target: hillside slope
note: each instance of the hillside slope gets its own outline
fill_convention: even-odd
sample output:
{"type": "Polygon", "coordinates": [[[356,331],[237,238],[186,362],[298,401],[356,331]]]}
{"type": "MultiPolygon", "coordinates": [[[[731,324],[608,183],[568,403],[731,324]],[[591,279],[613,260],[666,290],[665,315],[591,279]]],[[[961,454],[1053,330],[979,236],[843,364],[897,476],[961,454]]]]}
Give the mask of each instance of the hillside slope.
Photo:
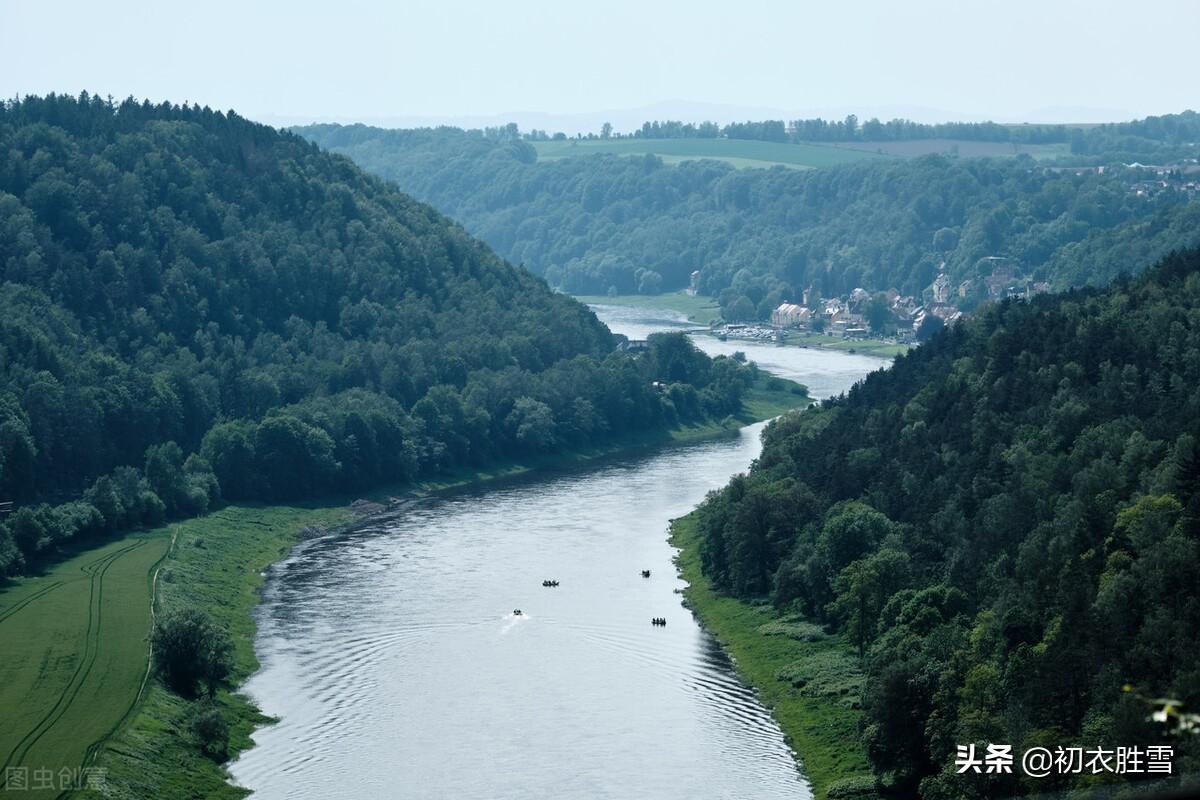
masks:
{"type": "MultiPolygon", "coordinates": [[[[659,345],[641,357],[613,354],[614,338],[589,310],[503,260],[437,212],[297,136],[198,107],[108,102],[86,96],[31,98],[0,104],[0,496],[20,509],[0,525],[0,576],[72,539],[201,512],[220,499],[279,500],[400,481],[446,469],[588,446],[619,436],[736,410],[749,368],[697,358],[672,378],[660,375],[659,345]],[[686,409],[649,385],[658,378],[693,384],[686,409]]],[[[664,339],[662,354],[680,347],[664,339]]]]}
{"type": "MultiPolygon", "coordinates": [[[[961,160],[932,155],[909,160],[877,159],[813,170],[741,170],[709,159],[668,166],[655,156],[625,157],[608,154],[539,160],[537,148],[569,149],[569,144],[527,142],[454,129],[393,131],[361,126],[315,125],[295,130],[323,146],[345,155],[451,216],[510,260],[523,265],[572,295],[654,293],[686,287],[693,271],[699,270],[699,289],[729,309],[745,297],[758,318],[766,318],[781,301],[799,302],[804,288],[814,285],[823,296],[843,295],[858,287],[877,292],[891,288],[919,298],[944,264],[952,285],[991,274],[994,256],[1007,259],[1023,273],[1058,288],[1105,284],[1122,271],[1141,271],[1173,248],[1197,243],[1200,205],[1174,183],[1171,190],[1139,195],[1134,185],[1157,178],[1153,171],[1115,168],[1078,174],[1044,167],[1027,158],[961,160]]],[[[635,148],[640,141],[632,138],[610,145],[635,148]]]]}
{"type": "Polygon", "coordinates": [[[939,335],[817,411],[789,415],[767,428],[764,452],[747,476],[739,476],[700,507],[697,520],[704,573],[719,589],[738,598],[764,598],[842,633],[859,648],[865,673],[864,738],[876,772],[907,797],[997,797],[1127,777],[1028,779],[1020,775],[959,775],[953,767],[957,744],[1010,743],[1017,754],[1033,746],[1175,746],[1175,774],[1200,770],[1200,736],[1171,735],[1179,717],[1151,722],[1152,698],[1173,698],[1193,713],[1200,710],[1200,375],[1200,251],[1171,257],[1143,277],[1098,290],[999,304],[939,335]]]}

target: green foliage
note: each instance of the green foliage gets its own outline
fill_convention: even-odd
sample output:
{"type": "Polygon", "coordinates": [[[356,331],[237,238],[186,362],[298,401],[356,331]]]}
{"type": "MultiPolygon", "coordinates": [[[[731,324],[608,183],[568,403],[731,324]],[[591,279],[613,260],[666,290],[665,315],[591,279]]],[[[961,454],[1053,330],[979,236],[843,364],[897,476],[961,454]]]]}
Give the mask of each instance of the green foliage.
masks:
{"type": "Polygon", "coordinates": [[[193,709],[189,719],[189,728],[201,751],[218,762],[224,761],[227,756],[229,740],[229,725],[219,707],[214,702],[197,703],[193,709]]]}
{"type": "MultiPolygon", "coordinates": [[[[320,145],[340,153],[454,217],[512,261],[522,264],[571,294],[655,292],[689,287],[693,270],[700,270],[699,291],[719,300],[726,320],[764,319],[782,301],[800,302],[804,288],[814,286],[826,296],[844,294],[859,286],[874,292],[892,288],[920,298],[943,263],[954,285],[982,275],[981,258],[1003,255],[1028,273],[1057,287],[1106,284],[1121,272],[1142,270],[1174,248],[1196,244],[1200,206],[1174,190],[1140,197],[1129,186],[1146,175],[1113,163],[1139,160],[1113,153],[1104,172],[1081,173],[1040,167],[1028,158],[963,160],[932,155],[908,160],[874,159],[813,170],[742,170],[708,159],[668,165],[655,156],[632,158],[609,154],[538,160],[533,145],[450,128],[392,131],[361,126],[316,125],[296,130],[320,145]]],[[[1144,142],[1194,142],[1195,115],[1180,115],[1176,126],[1166,117],[1144,142]]],[[[642,139],[595,140],[596,146],[637,148],[642,139]]],[[[1094,146],[1120,145],[1125,134],[1114,134],[1094,146]]],[[[560,151],[570,144],[548,142],[560,151]]]]}
{"type": "Polygon", "coordinates": [[[151,637],[157,673],[172,690],[185,697],[194,697],[202,686],[209,697],[214,696],[217,690],[229,676],[233,667],[232,656],[232,642],[227,632],[216,625],[206,612],[196,608],[188,608],[171,613],[157,622],[151,637]]]}
{"type": "Polygon", "coordinates": [[[758,632],[767,635],[778,635],[806,642],[815,642],[827,638],[828,635],[821,626],[802,620],[776,620],[758,627],[758,632]]]}
{"type": "MultiPolygon", "coordinates": [[[[1172,256],[1140,279],[1120,281],[1111,288],[999,304],[941,333],[818,410],[785,416],[767,428],[763,453],[750,472],[709,497],[696,516],[706,577],[736,597],[770,597],[778,607],[826,624],[859,647],[865,676],[863,737],[876,771],[899,793],[951,797],[1019,794],[1025,786],[993,776],[985,787],[950,770],[956,742],[1021,742],[1034,734],[1050,741],[1160,743],[1166,732],[1120,690],[1127,682],[1184,710],[1200,707],[1195,665],[1200,659],[1200,471],[1196,444],[1200,425],[1200,250],[1172,256]]],[[[1178,772],[1200,767],[1200,743],[1183,737],[1175,741],[1178,772]]],[[[800,664],[785,677],[802,680],[817,670],[800,664]]]]}
{"type": "Polygon", "coordinates": [[[826,792],[826,797],[830,800],[840,800],[844,798],[872,798],[877,796],[877,783],[875,779],[869,776],[852,776],[831,782],[826,792]]]}
{"type": "MultiPolygon", "coordinates": [[[[298,137],[201,107],[109,102],[87,96],[52,96],[0,103],[0,482],[0,500],[14,500],[19,511],[0,526],[0,575],[20,572],[72,540],[204,512],[224,499],[276,501],[365,488],[662,430],[682,420],[722,419],[739,409],[741,388],[755,377],[750,367],[714,364],[690,350],[686,377],[661,377],[655,353],[691,347],[663,340],[644,355],[615,353],[613,336],[586,308],[504,261],[436,212],[298,137]],[[657,379],[672,383],[671,398],[650,385],[657,379]]],[[[658,277],[646,271],[643,286],[656,289],[658,277]]]]}
{"type": "Polygon", "coordinates": [[[803,657],[780,669],[776,674],[779,679],[790,683],[807,696],[834,696],[844,698],[857,709],[863,685],[863,676],[860,668],[853,658],[841,650],[829,649],[803,657]]]}

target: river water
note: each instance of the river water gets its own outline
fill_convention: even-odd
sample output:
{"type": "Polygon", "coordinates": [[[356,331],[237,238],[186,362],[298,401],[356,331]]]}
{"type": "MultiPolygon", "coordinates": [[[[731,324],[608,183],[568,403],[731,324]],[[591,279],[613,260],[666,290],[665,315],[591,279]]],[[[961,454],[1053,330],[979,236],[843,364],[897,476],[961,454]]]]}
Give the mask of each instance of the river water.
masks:
{"type": "MultiPolygon", "coordinates": [[[[278,723],[255,732],[256,745],[230,768],[235,780],[261,798],[792,798],[812,797],[775,722],[737,677],[726,655],[683,607],[666,532],[669,519],[687,513],[711,490],[746,468],[759,451],[760,423],[729,439],[677,446],[439,495],[362,529],[303,543],[268,572],[255,646],[262,664],[245,689],[278,723]],[[651,617],[666,617],[666,627],[651,626],[651,617]],[[559,588],[542,588],[544,579],[559,580],[559,588]]],[[[743,351],[770,371],[806,383],[816,398],[839,392],[882,362],[862,355],[696,337],[708,353],[743,351]]],[[[614,330],[637,338],[683,321],[672,313],[600,307],[596,310],[614,330]]]]}

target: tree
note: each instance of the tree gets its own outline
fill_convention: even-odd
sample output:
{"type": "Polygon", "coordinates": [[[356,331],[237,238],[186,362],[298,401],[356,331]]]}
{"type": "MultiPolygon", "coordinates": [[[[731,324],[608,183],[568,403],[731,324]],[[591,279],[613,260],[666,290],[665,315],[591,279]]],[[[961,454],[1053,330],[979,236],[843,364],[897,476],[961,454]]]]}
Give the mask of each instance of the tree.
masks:
{"type": "Polygon", "coordinates": [[[147,448],[144,472],[151,488],[163,502],[169,515],[173,515],[188,505],[187,485],[183,471],[183,452],[176,442],[171,441],[147,448]]]}
{"type": "Polygon", "coordinates": [[[613,130],[613,126],[609,122],[605,122],[602,126],[600,136],[600,138],[606,140],[610,138],[613,130]]]}
{"type": "Polygon", "coordinates": [[[865,316],[871,331],[877,334],[883,333],[891,321],[892,317],[888,296],[881,292],[875,294],[869,302],[865,316]]]}
{"type": "Polygon", "coordinates": [[[224,761],[228,754],[229,725],[217,704],[211,703],[197,704],[190,717],[189,727],[203,753],[219,762],[224,761]]]}
{"type": "Polygon", "coordinates": [[[900,549],[884,548],[863,559],[852,562],[840,572],[834,582],[836,598],[829,606],[830,615],[842,622],[848,635],[858,648],[860,657],[864,656],[867,645],[875,634],[877,620],[887,600],[907,583],[910,559],[907,553],[900,549]]]}
{"type": "Polygon", "coordinates": [[[259,471],[256,449],[256,425],[247,421],[233,421],[215,425],[205,434],[201,447],[202,457],[211,465],[219,483],[223,495],[231,499],[248,499],[258,495],[262,485],[262,476],[259,471]]]}
{"type": "Polygon", "coordinates": [[[926,314],[922,320],[915,334],[917,341],[924,342],[929,340],[945,327],[944,321],[936,315],[932,314],[926,314]]]}
{"type": "Polygon", "coordinates": [[[329,486],[339,467],[334,457],[334,443],[326,432],[287,414],[268,417],[256,430],[255,451],[259,468],[272,496],[279,499],[304,496],[329,486]]]}
{"type": "Polygon", "coordinates": [[[519,443],[529,450],[538,451],[549,449],[555,442],[557,428],[552,411],[546,404],[530,397],[522,397],[517,399],[506,423],[519,443]]]}
{"type": "Polygon", "coordinates": [[[932,244],[935,251],[943,253],[948,253],[958,247],[959,235],[956,229],[948,227],[941,227],[934,234],[932,244]]]}
{"type": "Polygon", "coordinates": [[[747,322],[756,319],[756,311],[755,304],[746,295],[739,295],[728,308],[727,312],[724,315],[728,321],[735,322],[747,322]]]}
{"type": "Polygon", "coordinates": [[[157,673],[172,690],[185,697],[195,697],[202,688],[210,698],[214,696],[218,687],[224,683],[232,671],[232,641],[227,633],[216,625],[206,613],[196,608],[188,608],[170,614],[157,621],[152,636],[152,645],[157,673]]]}

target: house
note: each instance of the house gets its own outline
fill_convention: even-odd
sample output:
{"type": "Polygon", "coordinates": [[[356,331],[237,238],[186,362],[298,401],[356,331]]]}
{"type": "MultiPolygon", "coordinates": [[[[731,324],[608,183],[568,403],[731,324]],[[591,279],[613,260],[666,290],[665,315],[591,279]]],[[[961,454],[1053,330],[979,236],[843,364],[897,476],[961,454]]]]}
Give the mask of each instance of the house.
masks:
{"type": "Polygon", "coordinates": [[[934,303],[945,303],[949,301],[951,282],[948,276],[944,273],[940,273],[935,279],[931,286],[934,303]]]}
{"type": "Polygon", "coordinates": [[[812,312],[804,306],[790,303],[782,303],[772,313],[771,320],[772,324],[778,327],[797,327],[806,326],[811,320],[812,312]]]}
{"type": "Polygon", "coordinates": [[[836,335],[847,335],[849,330],[857,328],[865,328],[865,321],[862,314],[855,313],[842,309],[835,313],[830,319],[828,325],[828,330],[836,335]]]}

